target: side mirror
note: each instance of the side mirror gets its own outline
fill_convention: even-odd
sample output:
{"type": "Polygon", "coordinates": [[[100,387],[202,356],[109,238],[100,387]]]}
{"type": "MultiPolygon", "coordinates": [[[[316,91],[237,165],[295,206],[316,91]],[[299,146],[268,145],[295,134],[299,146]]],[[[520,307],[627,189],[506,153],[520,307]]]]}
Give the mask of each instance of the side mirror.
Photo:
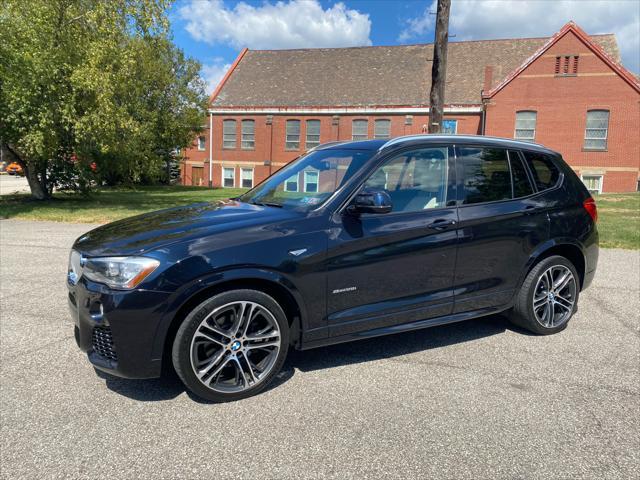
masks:
{"type": "Polygon", "coordinates": [[[357,215],[363,213],[384,214],[392,211],[392,202],[390,196],[384,191],[365,191],[357,194],[351,203],[347,208],[348,213],[357,215]]]}

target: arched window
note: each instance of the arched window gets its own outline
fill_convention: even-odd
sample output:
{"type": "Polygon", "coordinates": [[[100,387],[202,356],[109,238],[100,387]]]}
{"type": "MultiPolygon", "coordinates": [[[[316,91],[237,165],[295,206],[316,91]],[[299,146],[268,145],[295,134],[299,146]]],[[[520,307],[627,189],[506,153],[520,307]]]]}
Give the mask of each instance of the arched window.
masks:
{"type": "Polygon", "coordinates": [[[374,125],[374,139],[385,139],[390,137],[390,125],[391,121],[388,119],[376,119],[374,125]]]}
{"type": "Polygon", "coordinates": [[[285,150],[299,150],[300,146],[300,120],[291,119],[286,121],[286,127],[285,150]]]}
{"type": "Polygon", "coordinates": [[[236,149],[236,120],[231,119],[223,120],[223,149],[236,149]]]}
{"type": "Polygon", "coordinates": [[[357,119],[352,121],[352,140],[364,140],[368,139],[368,120],[364,119],[357,119]]]}
{"type": "Polygon", "coordinates": [[[251,150],[255,149],[255,121],[251,119],[242,120],[241,127],[241,148],[251,150]]]}

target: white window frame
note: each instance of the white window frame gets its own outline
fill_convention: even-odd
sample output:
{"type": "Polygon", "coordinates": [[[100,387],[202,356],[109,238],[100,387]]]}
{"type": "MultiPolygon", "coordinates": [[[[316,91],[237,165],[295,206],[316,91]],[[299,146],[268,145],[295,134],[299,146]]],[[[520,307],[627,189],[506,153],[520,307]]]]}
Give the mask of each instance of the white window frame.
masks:
{"type": "Polygon", "coordinates": [[[298,192],[299,190],[299,173],[294,175],[285,180],[284,185],[284,191],[289,192],[298,192]],[[288,183],[290,182],[294,183],[292,179],[295,177],[296,188],[297,189],[293,190],[288,189],[288,183]]]}
{"type": "Polygon", "coordinates": [[[368,119],[353,119],[352,122],[352,140],[357,141],[367,140],[369,138],[368,135],[368,123],[369,125],[368,119]],[[356,134],[355,132],[355,128],[354,128],[356,124],[363,124],[366,126],[364,134],[360,133],[356,134]]]}
{"type": "Polygon", "coordinates": [[[589,151],[608,151],[608,128],[610,121],[611,112],[607,109],[588,109],[585,120],[585,135],[583,145],[583,149],[589,151]],[[589,118],[589,113],[593,112],[607,112],[607,123],[606,128],[589,128],[588,124],[589,118]],[[603,148],[591,147],[586,146],[586,140],[601,140],[605,142],[603,148]],[[588,134],[589,130],[604,130],[605,134],[604,137],[589,137],[588,134]]]}
{"type": "Polygon", "coordinates": [[[223,119],[223,137],[222,148],[229,150],[236,149],[237,145],[237,121],[234,119],[223,119]],[[233,133],[225,133],[225,124],[233,125],[233,133]],[[225,145],[232,140],[229,138],[233,137],[233,146],[225,145]]]}
{"type": "MultiPolygon", "coordinates": [[[[598,194],[602,194],[604,178],[604,175],[602,174],[581,173],[580,178],[584,185],[588,188],[585,182],[585,177],[598,178],[599,178],[599,187],[597,191],[598,194]]],[[[590,192],[593,190],[589,190],[590,192]]]]}
{"type": "Polygon", "coordinates": [[[204,136],[199,136],[198,139],[198,151],[205,151],[206,149],[206,137],[204,136]]]}
{"type": "Polygon", "coordinates": [[[310,149],[320,145],[321,131],[321,120],[317,119],[307,119],[305,123],[305,149],[309,150],[310,149]],[[312,122],[317,122],[318,126],[318,134],[309,134],[309,124],[312,122]],[[314,137],[312,141],[310,141],[310,137],[314,137]],[[317,137],[317,140],[314,138],[317,137]]]}
{"type": "Polygon", "coordinates": [[[457,134],[458,120],[458,119],[445,118],[442,122],[443,122],[442,126],[443,128],[442,133],[445,134],[457,134]],[[447,122],[454,122],[455,126],[454,132],[452,133],[444,132],[444,123],[447,122]]]}
{"type": "Polygon", "coordinates": [[[240,187],[243,188],[253,188],[254,186],[254,168],[245,167],[241,167],[240,172],[241,173],[240,178],[240,187]],[[251,184],[249,187],[245,187],[244,184],[244,180],[243,176],[244,172],[251,172],[251,184]]]}
{"type": "Polygon", "coordinates": [[[251,119],[243,119],[241,122],[241,150],[255,150],[255,120],[251,119]],[[250,133],[245,131],[245,126],[252,125],[252,129],[250,133]],[[251,144],[248,146],[244,144],[251,144]]]}
{"type": "Polygon", "coordinates": [[[391,138],[391,121],[392,120],[384,118],[386,119],[375,119],[374,122],[374,139],[387,139],[391,138]],[[384,135],[379,134],[377,130],[377,126],[382,124],[386,124],[388,127],[387,133],[388,134],[384,135]]]}
{"type": "Polygon", "coordinates": [[[535,142],[536,133],[537,129],[537,110],[518,110],[515,114],[514,139],[521,141],[531,142],[535,142]],[[518,128],[518,114],[522,113],[534,113],[535,115],[533,129],[527,128],[518,128]],[[519,137],[517,133],[519,130],[532,130],[532,137],[519,137]]]}
{"type": "Polygon", "coordinates": [[[287,119],[285,122],[285,151],[299,151],[300,149],[301,125],[301,121],[298,119],[287,119]],[[289,133],[288,125],[295,125],[297,122],[298,128],[298,134],[289,133]],[[289,146],[289,144],[297,144],[297,146],[289,146]]]}
{"type": "Polygon", "coordinates": [[[235,167],[227,167],[223,166],[222,169],[222,187],[225,188],[236,188],[235,173],[235,167]],[[233,184],[234,185],[230,186],[225,185],[225,179],[228,177],[225,177],[225,171],[227,170],[231,170],[233,174],[231,178],[233,179],[233,184]]]}
{"type": "Polygon", "coordinates": [[[303,191],[305,192],[314,193],[318,193],[319,191],[319,171],[315,170],[307,170],[302,172],[304,173],[303,180],[303,191]],[[315,182],[308,182],[307,179],[307,175],[309,174],[313,174],[317,177],[315,182]],[[316,187],[316,190],[314,191],[309,192],[307,185],[311,183],[315,183],[316,187]]]}

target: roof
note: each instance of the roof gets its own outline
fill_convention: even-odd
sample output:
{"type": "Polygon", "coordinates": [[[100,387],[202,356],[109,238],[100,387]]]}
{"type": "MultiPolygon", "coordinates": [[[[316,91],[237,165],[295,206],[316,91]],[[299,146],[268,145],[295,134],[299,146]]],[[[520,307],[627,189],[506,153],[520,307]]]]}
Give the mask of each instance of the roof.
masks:
{"type": "Polygon", "coordinates": [[[349,149],[372,150],[381,150],[393,147],[393,149],[415,144],[443,144],[470,145],[477,145],[491,147],[496,147],[531,150],[549,153],[555,153],[555,152],[540,144],[505,138],[479,135],[423,134],[407,135],[384,140],[378,139],[340,142],[335,144],[320,145],[319,149],[349,149]]]}
{"type": "MultiPolygon", "coordinates": [[[[212,97],[211,107],[313,107],[429,106],[433,44],[415,45],[283,50],[243,50],[231,71],[225,78],[212,97]]],[[[484,81],[485,65],[493,68],[490,88],[494,87],[510,73],[516,69],[548,42],[550,37],[535,38],[450,42],[448,48],[448,66],[445,103],[449,105],[480,104],[484,81]]],[[[615,62],[621,60],[614,34],[590,36],[615,62]]]]}

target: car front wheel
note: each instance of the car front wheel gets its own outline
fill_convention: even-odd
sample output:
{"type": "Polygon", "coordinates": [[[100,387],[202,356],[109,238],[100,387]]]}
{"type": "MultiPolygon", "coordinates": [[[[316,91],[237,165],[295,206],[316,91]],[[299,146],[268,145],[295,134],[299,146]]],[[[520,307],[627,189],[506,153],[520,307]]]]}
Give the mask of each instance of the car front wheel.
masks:
{"type": "Polygon", "coordinates": [[[546,335],[555,333],[564,329],[577,308],[579,293],[579,277],[573,264],[563,256],[551,256],[538,263],[528,274],[517,296],[511,316],[511,320],[516,324],[534,333],[546,335]]]}
{"type": "Polygon", "coordinates": [[[236,400],[257,394],[267,387],[281,369],[286,357],[289,344],[289,327],[285,313],[275,300],[265,293],[254,290],[233,290],[216,295],[197,306],[187,316],[179,328],[173,344],[172,357],[175,370],[185,385],[195,394],[209,400],[220,402],[236,400]]]}

